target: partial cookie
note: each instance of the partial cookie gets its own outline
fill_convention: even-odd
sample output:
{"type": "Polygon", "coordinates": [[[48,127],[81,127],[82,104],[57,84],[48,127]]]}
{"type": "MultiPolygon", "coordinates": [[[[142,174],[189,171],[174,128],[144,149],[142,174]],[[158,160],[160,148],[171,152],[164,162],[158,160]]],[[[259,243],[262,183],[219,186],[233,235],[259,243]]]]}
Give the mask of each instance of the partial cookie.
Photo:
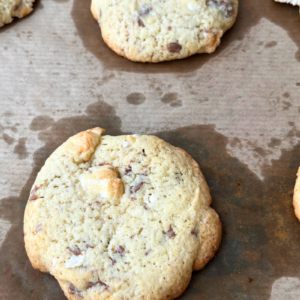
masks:
{"type": "Polygon", "coordinates": [[[14,17],[22,18],[29,14],[32,10],[32,7],[34,0],[0,0],[0,27],[1,27],[6,24],[8,24],[12,22],[14,17]]]}
{"type": "Polygon", "coordinates": [[[285,3],[291,4],[294,5],[299,5],[300,7],[300,0],[275,0],[276,2],[285,3]]]}
{"type": "Polygon", "coordinates": [[[293,204],[295,212],[295,214],[299,220],[300,222],[300,167],[298,170],[296,184],[295,184],[293,200],[293,204]]]}
{"type": "Polygon", "coordinates": [[[209,189],[197,163],[183,150],[175,147],[154,136],[103,136],[104,130],[100,128],[94,128],[71,137],[50,156],[36,178],[26,207],[24,219],[24,229],[26,250],[33,267],[42,271],[51,273],[58,281],[68,299],[111,300],[171,300],[181,295],[189,283],[193,271],[203,268],[219,248],[221,237],[221,225],[217,213],[210,207],[211,201],[209,189]]]}
{"type": "Polygon", "coordinates": [[[163,1],[157,0],[140,0],[136,1],[128,0],[92,0],[91,10],[94,17],[99,23],[103,39],[110,48],[118,54],[127,58],[133,61],[148,62],[158,62],[177,59],[181,59],[197,53],[212,53],[220,43],[220,39],[224,33],[234,24],[237,14],[238,8],[238,0],[177,0],[179,1],[167,0],[163,1]]]}

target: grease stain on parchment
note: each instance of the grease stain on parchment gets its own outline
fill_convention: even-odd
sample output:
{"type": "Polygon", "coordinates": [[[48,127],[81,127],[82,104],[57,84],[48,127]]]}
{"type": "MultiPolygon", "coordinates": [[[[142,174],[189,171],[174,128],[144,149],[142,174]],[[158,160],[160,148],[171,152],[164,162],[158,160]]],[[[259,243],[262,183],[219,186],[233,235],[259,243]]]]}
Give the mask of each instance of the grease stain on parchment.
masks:
{"type": "Polygon", "coordinates": [[[126,99],[129,104],[136,105],[140,105],[144,103],[146,99],[145,95],[141,93],[132,93],[128,95],[126,99]]]}
{"type": "MultiPolygon", "coordinates": [[[[294,188],[296,170],[300,163],[300,143],[288,151],[283,151],[279,160],[274,160],[272,166],[263,168],[264,183],[242,162],[228,154],[227,147],[229,139],[217,132],[213,125],[194,125],[173,130],[153,133],[168,142],[185,150],[198,162],[211,190],[213,206],[219,214],[224,228],[224,233],[221,247],[215,258],[201,271],[194,273],[191,283],[180,299],[193,300],[229,299],[268,300],[271,294],[273,281],[284,276],[291,277],[299,276],[298,263],[300,259],[300,226],[291,206],[292,196],[289,192],[294,188]],[[251,283],[247,282],[249,277],[254,279],[251,283]]],[[[37,173],[51,153],[69,137],[83,130],[98,126],[107,129],[107,134],[116,135],[124,134],[121,129],[122,124],[113,107],[100,100],[86,108],[84,115],[60,119],[52,124],[48,130],[39,130],[38,137],[45,144],[33,154],[33,169],[19,197],[7,197],[0,201],[0,219],[12,224],[0,250],[0,290],[13,299],[54,299],[59,300],[65,299],[58,285],[51,275],[43,274],[32,268],[25,252],[22,231],[23,214],[30,190],[37,173]]]]}
{"type": "Polygon", "coordinates": [[[27,151],[26,144],[27,138],[19,138],[18,141],[17,145],[14,148],[14,153],[17,154],[19,159],[22,160],[28,157],[28,153],[27,151]]]}

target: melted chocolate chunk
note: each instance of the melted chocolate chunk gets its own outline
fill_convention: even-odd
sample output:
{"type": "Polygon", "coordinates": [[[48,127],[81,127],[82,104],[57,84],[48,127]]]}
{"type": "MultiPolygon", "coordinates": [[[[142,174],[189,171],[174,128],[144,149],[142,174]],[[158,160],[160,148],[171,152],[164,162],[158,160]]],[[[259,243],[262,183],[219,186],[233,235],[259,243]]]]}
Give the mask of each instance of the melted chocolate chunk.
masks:
{"type": "Polygon", "coordinates": [[[196,231],[194,229],[193,231],[192,229],[191,234],[196,236],[197,238],[198,236],[198,235],[196,231]]]}
{"type": "Polygon", "coordinates": [[[135,193],[142,188],[142,187],[145,183],[146,182],[142,182],[138,184],[132,187],[131,186],[130,192],[131,194],[135,193]]]}
{"type": "Polygon", "coordinates": [[[115,252],[116,253],[121,253],[122,254],[123,253],[125,249],[121,246],[118,246],[118,247],[115,252]]]}
{"type": "Polygon", "coordinates": [[[177,53],[181,51],[182,47],[180,44],[176,42],[177,43],[171,43],[167,45],[167,50],[172,53],[177,53]]]}
{"type": "Polygon", "coordinates": [[[37,233],[41,231],[42,229],[42,225],[40,222],[36,227],[35,229],[35,233],[37,233]]]}
{"type": "Polygon", "coordinates": [[[100,280],[96,281],[98,282],[89,282],[86,289],[89,289],[97,285],[105,286],[105,288],[106,290],[109,286],[105,283],[100,280]]]}
{"type": "Polygon", "coordinates": [[[125,170],[124,175],[126,175],[132,171],[132,167],[130,166],[128,166],[125,170]]]}
{"type": "Polygon", "coordinates": [[[31,191],[31,195],[29,199],[29,201],[33,201],[37,199],[38,199],[38,195],[35,193],[43,186],[41,185],[39,186],[35,186],[35,188],[31,191]]]}
{"type": "Polygon", "coordinates": [[[82,298],[83,298],[81,291],[76,288],[71,282],[69,286],[68,293],[71,295],[76,295],[82,298]]]}
{"type": "Polygon", "coordinates": [[[145,27],[144,23],[143,22],[139,16],[138,19],[138,25],[141,27],[145,27]]]}
{"type": "Polygon", "coordinates": [[[68,250],[73,254],[77,256],[80,255],[82,255],[82,253],[80,249],[77,247],[79,246],[75,246],[72,250],[69,246],[68,249],[68,250]]]}
{"type": "Polygon", "coordinates": [[[170,227],[168,231],[167,230],[167,235],[169,239],[177,235],[175,233],[173,230],[172,226],[170,224],[170,227]]]}
{"type": "Polygon", "coordinates": [[[141,10],[140,14],[141,16],[149,14],[151,10],[152,12],[153,8],[154,7],[147,5],[145,5],[141,10]]]}

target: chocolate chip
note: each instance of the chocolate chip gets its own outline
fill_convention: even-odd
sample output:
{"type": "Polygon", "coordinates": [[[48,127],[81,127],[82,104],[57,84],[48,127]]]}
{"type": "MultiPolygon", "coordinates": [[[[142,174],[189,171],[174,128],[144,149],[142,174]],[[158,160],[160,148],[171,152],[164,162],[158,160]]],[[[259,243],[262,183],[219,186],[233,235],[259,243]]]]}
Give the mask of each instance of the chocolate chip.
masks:
{"type": "Polygon", "coordinates": [[[252,282],[254,280],[252,278],[248,278],[248,282],[252,282]]]}
{"type": "Polygon", "coordinates": [[[182,47],[179,43],[175,42],[177,43],[171,43],[167,45],[167,50],[172,53],[176,53],[181,51],[182,47]]]}
{"type": "Polygon", "coordinates": [[[131,186],[130,192],[131,194],[135,193],[142,188],[142,187],[145,183],[146,182],[143,182],[139,183],[139,184],[132,187],[131,186]]]}
{"type": "Polygon", "coordinates": [[[114,258],[112,261],[112,265],[115,265],[116,264],[116,260],[114,258]]]}
{"type": "Polygon", "coordinates": [[[124,175],[126,175],[132,171],[132,167],[130,166],[128,166],[125,170],[124,175]]]}
{"type": "Polygon", "coordinates": [[[171,26],[167,26],[169,27],[167,28],[169,31],[173,29],[172,28],[171,26]]]}
{"type": "Polygon", "coordinates": [[[108,285],[100,280],[96,281],[98,282],[89,282],[86,289],[89,289],[93,287],[93,286],[100,285],[105,286],[105,288],[108,288],[108,285]]]}
{"type": "Polygon", "coordinates": [[[194,229],[193,231],[192,229],[191,234],[196,236],[197,238],[198,236],[198,235],[196,231],[194,229]]]}
{"type": "Polygon", "coordinates": [[[68,289],[68,293],[71,295],[76,295],[82,298],[83,298],[83,297],[80,290],[78,290],[71,282],[68,289]]]}
{"type": "Polygon", "coordinates": [[[107,164],[109,163],[104,162],[102,163],[100,163],[99,166],[109,165],[107,164]]]}
{"type": "Polygon", "coordinates": [[[142,149],[142,152],[143,156],[146,156],[145,149],[142,149]]]}
{"type": "Polygon", "coordinates": [[[79,246],[75,246],[72,250],[69,246],[68,249],[68,250],[73,254],[77,256],[80,255],[82,255],[82,253],[80,249],[77,247],[79,246]]]}
{"type": "Polygon", "coordinates": [[[142,207],[146,210],[148,210],[148,207],[145,205],[142,207]]]}
{"type": "Polygon", "coordinates": [[[38,195],[35,193],[43,186],[41,185],[39,186],[35,186],[35,188],[31,191],[31,195],[29,199],[29,201],[33,201],[37,199],[38,199],[38,195]]]}
{"type": "Polygon", "coordinates": [[[35,231],[35,233],[37,233],[42,230],[42,224],[40,223],[36,226],[35,231]]]}
{"type": "Polygon", "coordinates": [[[213,6],[218,8],[223,16],[224,17],[228,18],[233,16],[234,14],[234,7],[231,1],[227,0],[225,1],[209,0],[206,2],[208,6],[213,6]]]}
{"type": "Polygon", "coordinates": [[[146,251],[145,254],[146,256],[153,250],[151,249],[150,249],[146,251]]]}
{"type": "Polygon", "coordinates": [[[148,5],[145,5],[141,10],[140,14],[141,16],[149,14],[149,12],[153,10],[153,7],[148,5]]]}
{"type": "Polygon", "coordinates": [[[14,11],[18,10],[20,6],[22,3],[18,5],[14,5],[13,10],[14,11]]]}
{"type": "Polygon", "coordinates": [[[121,253],[122,254],[123,253],[125,249],[121,246],[118,246],[118,247],[115,252],[116,253],[121,253]]]}
{"type": "Polygon", "coordinates": [[[169,239],[177,235],[175,233],[173,230],[172,226],[170,224],[170,227],[168,231],[167,230],[167,235],[169,239]]]}
{"type": "Polygon", "coordinates": [[[139,16],[138,19],[138,25],[141,27],[145,27],[144,23],[143,22],[139,16]]]}
{"type": "Polygon", "coordinates": [[[88,244],[86,244],[86,248],[93,248],[95,247],[88,244]]]}

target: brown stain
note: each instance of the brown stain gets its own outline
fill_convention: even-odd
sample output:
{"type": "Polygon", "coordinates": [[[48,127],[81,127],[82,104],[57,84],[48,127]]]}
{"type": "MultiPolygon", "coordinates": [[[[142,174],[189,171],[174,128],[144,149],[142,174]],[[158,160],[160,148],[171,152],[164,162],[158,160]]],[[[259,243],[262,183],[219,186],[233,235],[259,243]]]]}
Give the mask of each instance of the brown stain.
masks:
{"type": "Polygon", "coordinates": [[[284,112],[285,110],[289,110],[289,108],[293,105],[291,103],[287,101],[283,101],[284,106],[283,107],[284,112]]]}
{"type": "Polygon", "coordinates": [[[45,115],[41,115],[34,118],[31,123],[29,128],[33,131],[37,131],[44,130],[48,128],[53,124],[54,120],[50,117],[45,115]]]}
{"type": "Polygon", "coordinates": [[[12,117],[14,115],[13,112],[9,111],[5,111],[3,114],[4,117],[12,117]]]}
{"type": "Polygon", "coordinates": [[[17,145],[14,148],[14,149],[13,153],[17,154],[19,159],[22,160],[28,157],[28,154],[26,146],[26,142],[27,138],[19,138],[17,145]]]}
{"type": "Polygon", "coordinates": [[[278,43],[276,41],[273,41],[269,42],[265,44],[265,48],[271,48],[275,47],[278,43]]]}
{"type": "Polygon", "coordinates": [[[171,103],[170,106],[173,107],[181,107],[183,105],[181,100],[177,100],[177,101],[171,103]]]}
{"type": "MultiPolygon", "coordinates": [[[[221,44],[213,54],[200,54],[181,60],[153,64],[135,63],[117,55],[103,42],[100,29],[97,21],[93,19],[90,9],[90,1],[84,0],[74,0],[71,14],[79,36],[82,40],[84,47],[96,57],[100,60],[105,69],[139,73],[181,73],[192,72],[199,69],[211,59],[221,55],[226,48],[235,40],[243,40],[245,36],[253,26],[257,25],[262,18],[266,18],[277,25],[283,28],[298,47],[298,51],[295,53],[295,57],[300,61],[300,21],[298,8],[291,5],[280,4],[273,1],[251,0],[245,0],[239,1],[239,13],[235,25],[222,37],[221,44]]],[[[239,49],[237,48],[229,54],[233,57],[239,49]]],[[[272,41],[273,45],[277,41],[272,41]]]]}
{"type": "MultiPolygon", "coordinates": [[[[194,272],[191,282],[187,290],[179,299],[194,300],[228,299],[269,300],[273,281],[283,276],[299,277],[298,263],[300,258],[300,225],[291,206],[293,196],[289,193],[294,187],[297,169],[300,164],[300,143],[288,151],[283,151],[280,159],[274,160],[272,165],[263,168],[264,181],[260,180],[245,164],[227,153],[228,138],[217,132],[213,125],[195,125],[170,131],[159,132],[155,134],[166,141],[187,151],[199,164],[211,190],[213,206],[220,215],[224,230],[224,234],[220,250],[215,257],[202,271],[194,272]],[[250,285],[248,278],[254,278],[250,285]]],[[[124,134],[121,130],[122,124],[113,107],[102,101],[100,96],[99,101],[87,107],[84,115],[60,119],[52,124],[49,129],[39,132],[38,138],[44,142],[44,146],[35,152],[33,158],[33,169],[19,197],[8,197],[0,200],[0,218],[11,222],[12,226],[0,250],[0,291],[10,299],[29,300],[66,299],[57,283],[51,275],[41,273],[32,268],[26,254],[23,241],[22,226],[24,210],[31,187],[38,172],[49,155],[70,136],[80,131],[97,126],[107,129],[107,134],[115,135],[124,134]]]]}
{"type": "Polygon", "coordinates": [[[282,96],[285,98],[290,98],[290,94],[287,92],[285,92],[282,96]]]}
{"type": "Polygon", "coordinates": [[[7,134],[5,133],[3,133],[2,137],[5,142],[10,145],[14,143],[15,139],[7,134]]]}
{"type": "Polygon", "coordinates": [[[168,93],[162,96],[164,97],[161,98],[161,102],[165,104],[170,104],[171,107],[181,107],[183,104],[181,100],[178,100],[178,93],[168,93]]]}
{"type": "Polygon", "coordinates": [[[268,142],[268,147],[273,148],[277,147],[281,145],[281,140],[280,140],[276,138],[271,138],[271,142],[269,144],[268,142]]]}
{"type": "Polygon", "coordinates": [[[297,81],[296,86],[300,86],[300,82],[298,82],[297,81]]]}
{"type": "Polygon", "coordinates": [[[126,100],[129,104],[136,105],[140,105],[144,103],[146,99],[145,95],[140,93],[132,93],[127,96],[126,100]]]}
{"type": "Polygon", "coordinates": [[[169,93],[165,94],[161,99],[161,102],[167,104],[169,104],[173,102],[177,101],[178,97],[178,93],[169,93]]]}

